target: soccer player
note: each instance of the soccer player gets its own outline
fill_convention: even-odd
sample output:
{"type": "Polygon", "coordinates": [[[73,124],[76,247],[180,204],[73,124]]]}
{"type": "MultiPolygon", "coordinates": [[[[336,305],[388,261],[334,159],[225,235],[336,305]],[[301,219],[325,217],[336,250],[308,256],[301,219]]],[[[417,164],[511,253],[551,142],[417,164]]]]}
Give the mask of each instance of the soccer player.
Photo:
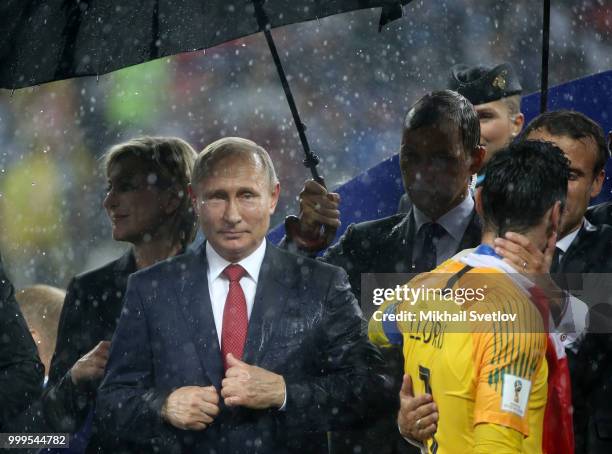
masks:
{"type": "MultiPolygon", "coordinates": [[[[403,346],[405,375],[400,400],[412,387],[417,395],[427,393],[432,395],[439,412],[436,434],[427,441],[427,452],[441,454],[542,453],[542,430],[546,407],[548,370],[545,355],[547,350],[549,313],[543,292],[494,252],[493,240],[510,230],[527,236],[540,249],[552,257],[563,204],[566,196],[569,171],[568,163],[561,150],[551,144],[526,141],[509,147],[495,154],[490,161],[482,191],[476,195],[476,206],[483,221],[482,245],[460,259],[450,259],[429,273],[421,274],[409,283],[411,288],[429,290],[413,300],[391,300],[385,303],[370,321],[370,339],[380,347],[403,346]],[[432,314],[465,314],[467,322],[420,319],[432,314]],[[407,312],[415,314],[413,320],[393,321],[391,316],[407,312]],[[490,317],[492,321],[469,322],[471,314],[490,317]],[[473,294],[471,301],[464,297],[473,294]]],[[[401,435],[410,434],[411,425],[428,425],[430,421],[409,421],[402,402],[398,416],[398,424],[401,435]]]]}

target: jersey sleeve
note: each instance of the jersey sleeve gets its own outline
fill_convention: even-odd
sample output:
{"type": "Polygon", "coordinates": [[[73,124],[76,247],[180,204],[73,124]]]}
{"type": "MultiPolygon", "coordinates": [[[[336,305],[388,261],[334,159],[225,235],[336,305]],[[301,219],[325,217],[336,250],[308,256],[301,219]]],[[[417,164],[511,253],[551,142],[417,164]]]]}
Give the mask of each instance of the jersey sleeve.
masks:
{"type": "Polygon", "coordinates": [[[487,311],[498,311],[508,314],[516,314],[515,321],[491,322],[483,333],[474,333],[474,357],[476,376],[476,392],[474,412],[474,425],[489,423],[497,424],[518,431],[524,436],[529,435],[529,416],[530,400],[534,398],[534,385],[537,373],[541,368],[541,362],[545,360],[546,338],[542,317],[531,301],[520,290],[505,288],[488,294],[487,311]]]}
{"type": "Polygon", "coordinates": [[[487,423],[477,425],[474,429],[474,445],[473,454],[488,454],[492,453],[501,454],[520,454],[523,452],[522,445],[522,435],[518,432],[510,428],[496,424],[487,423]]]}
{"type": "Polygon", "coordinates": [[[400,302],[396,301],[386,301],[375,311],[370,320],[368,326],[368,335],[371,342],[375,345],[382,348],[397,347],[403,345],[403,336],[398,323],[389,316],[394,315],[400,306],[400,302]]]}

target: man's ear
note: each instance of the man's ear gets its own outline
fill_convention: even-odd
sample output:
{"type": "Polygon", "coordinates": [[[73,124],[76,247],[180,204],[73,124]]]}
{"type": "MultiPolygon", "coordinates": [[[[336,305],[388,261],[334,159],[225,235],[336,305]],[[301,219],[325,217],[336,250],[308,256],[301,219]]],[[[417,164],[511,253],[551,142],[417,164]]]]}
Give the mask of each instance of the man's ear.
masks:
{"type": "Polygon", "coordinates": [[[472,174],[478,173],[481,169],[484,164],[484,160],[486,155],[486,150],[484,146],[478,145],[474,150],[471,155],[470,172],[472,174]]]}
{"type": "Polygon", "coordinates": [[[277,182],[274,186],[273,189],[271,196],[270,210],[269,212],[271,216],[274,212],[276,208],[279,199],[280,193],[280,183],[277,182]]]}
{"type": "Polygon", "coordinates": [[[481,220],[483,216],[482,199],[482,186],[481,188],[480,186],[476,188],[474,197],[475,199],[475,207],[477,214],[480,216],[481,220]]]}
{"type": "Polygon", "coordinates": [[[599,173],[594,179],[591,188],[590,197],[593,198],[598,196],[601,191],[603,184],[605,180],[605,169],[602,169],[599,173]]]}

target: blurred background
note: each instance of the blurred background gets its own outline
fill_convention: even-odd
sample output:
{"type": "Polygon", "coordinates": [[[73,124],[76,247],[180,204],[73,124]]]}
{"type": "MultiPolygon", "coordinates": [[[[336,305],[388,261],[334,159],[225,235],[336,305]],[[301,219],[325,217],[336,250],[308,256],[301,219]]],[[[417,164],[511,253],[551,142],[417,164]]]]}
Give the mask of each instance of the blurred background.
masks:
{"type": "MultiPolygon", "coordinates": [[[[70,277],[117,257],[125,246],[110,239],[110,226],[101,204],[106,190],[99,157],[112,145],[138,135],[176,135],[189,141],[198,151],[218,137],[233,135],[249,138],[264,146],[271,154],[281,181],[282,198],[272,223],[280,223],[286,214],[298,212],[297,195],[309,173],[302,165],[302,149],[263,35],[259,34],[210,49],[166,58],[101,76],[56,82],[12,92],[0,89],[0,250],[16,288],[39,282],[65,288],[70,277]]],[[[453,1],[415,0],[404,9],[404,16],[378,33],[379,10],[361,11],[277,29],[273,33],[313,149],[322,159],[320,169],[330,187],[335,187],[398,151],[402,119],[409,106],[426,91],[445,87],[449,68],[456,63],[496,63],[510,60],[520,74],[526,95],[538,89],[540,78],[542,3],[525,0],[508,2],[475,0],[453,1]]],[[[608,0],[552,1],[550,86],[612,68],[612,2],[608,0]]]]}

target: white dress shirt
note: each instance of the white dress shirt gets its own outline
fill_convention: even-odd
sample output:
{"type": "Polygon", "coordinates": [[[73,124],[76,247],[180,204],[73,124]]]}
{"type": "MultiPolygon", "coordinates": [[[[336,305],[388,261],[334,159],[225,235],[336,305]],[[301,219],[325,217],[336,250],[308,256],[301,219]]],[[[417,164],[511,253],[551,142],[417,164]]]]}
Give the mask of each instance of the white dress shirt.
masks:
{"type": "Polygon", "coordinates": [[[596,230],[596,227],[591,224],[586,218],[583,218],[583,223],[581,226],[557,241],[556,245],[561,251],[559,259],[561,260],[563,256],[567,251],[573,242],[580,231],[584,227],[588,231],[596,230]]]}
{"type": "MultiPolygon", "coordinates": [[[[216,330],[218,335],[219,345],[221,345],[223,320],[223,315],[225,304],[229,290],[229,279],[222,274],[225,268],[232,263],[226,260],[217,253],[208,241],[206,244],[206,255],[208,263],[207,276],[210,297],[216,330]]],[[[236,263],[244,268],[246,272],[244,276],[240,279],[240,284],[243,290],[245,296],[247,308],[247,315],[249,319],[252,311],[260,269],[264,258],[266,246],[266,240],[264,239],[258,248],[248,256],[242,260],[236,263]]]]}
{"type": "MultiPolygon", "coordinates": [[[[434,244],[436,248],[436,264],[439,265],[456,254],[463,237],[472,217],[474,206],[474,200],[471,194],[467,194],[462,202],[439,218],[436,222],[444,228],[445,234],[440,237],[434,239],[434,244]]],[[[414,205],[413,210],[415,224],[416,240],[413,247],[413,259],[420,256],[422,250],[424,237],[420,229],[425,224],[432,221],[414,205]]]]}

